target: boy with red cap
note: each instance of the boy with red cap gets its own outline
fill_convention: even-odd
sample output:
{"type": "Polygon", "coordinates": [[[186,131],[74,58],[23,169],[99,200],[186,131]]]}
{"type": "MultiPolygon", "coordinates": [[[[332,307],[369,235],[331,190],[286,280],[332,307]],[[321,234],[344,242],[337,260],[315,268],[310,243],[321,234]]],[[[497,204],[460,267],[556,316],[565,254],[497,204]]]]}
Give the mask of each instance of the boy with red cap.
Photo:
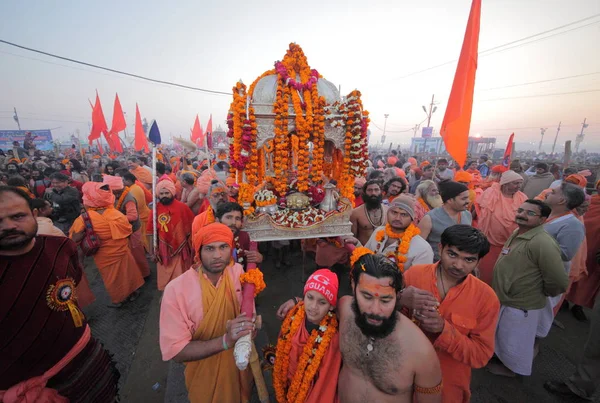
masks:
{"type": "Polygon", "coordinates": [[[160,323],[160,345],[163,359],[186,363],[185,378],[189,401],[195,403],[240,402],[243,376],[236,366],[233,354],[233,347],[238,339],[252,332],[255,328],[255,319],[240,313],[242,298],[242,288],[240,278],[243,273],[242,265],[232,261],[233,234],[230,228],[221,223],[213,223],[208,225],[201,231],[194,233],[194,249],[198,256],[198,263],[166,286],[161,304],[160,323]]]}
{"type": "Polygon", "coordinates": [[[299,402],[312,403],[337,401],[337,382],[342,360],[339,345],[338,322],[334,310],[337,304],[338,280],[336,274],[327,269],[320,269],[313,273],[308,279],[304,287],[304,300],[300,301],[288,312],[282,325],[277,345],[276,358],[273,371],[273,383],[278,403],[299,402]]]}

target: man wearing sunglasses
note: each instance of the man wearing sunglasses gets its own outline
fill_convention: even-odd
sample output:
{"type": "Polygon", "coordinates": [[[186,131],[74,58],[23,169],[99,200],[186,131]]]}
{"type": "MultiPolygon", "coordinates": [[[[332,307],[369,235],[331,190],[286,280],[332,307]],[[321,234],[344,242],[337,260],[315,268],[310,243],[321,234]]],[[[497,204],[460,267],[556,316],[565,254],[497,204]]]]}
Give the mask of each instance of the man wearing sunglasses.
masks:
{"type": "Polygon", "coordinates": [[[516,222],[518,227],[505,243],[494,269],[492,286],[500,301],[501,305],[495,340],[495,352],[497,360],[492,359],[486,368],[493,374],[513,377],[517,374],[527,376],[531,375],[532,364],[534,356],[534,345],[540,316],[545,308],[548,296],[553,297],[565,292],[569,281],[562,262],[560,249],[553,237],[546,232],[543,225],[551,213],[551,208],[540,200],[527,200],[516,211],[516,222]]]}

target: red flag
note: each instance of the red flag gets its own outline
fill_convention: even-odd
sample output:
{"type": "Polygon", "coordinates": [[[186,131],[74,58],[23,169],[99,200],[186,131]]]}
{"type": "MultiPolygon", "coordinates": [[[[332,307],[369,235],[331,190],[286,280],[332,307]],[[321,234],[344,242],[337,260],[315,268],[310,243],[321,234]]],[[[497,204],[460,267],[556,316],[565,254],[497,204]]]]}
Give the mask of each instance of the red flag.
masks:
{"type": "Polygon", "coordinates": [[[468,145],[468,139],[472,114],[473,96],[478,57],[478,45],[480,26],[481,0],[473,0],[462,48],[450,96],[440,132],[448,152],[455,160],[459,166],[463,166],[466,160],[468,145]]]}
{"type": "Polygon", "coordinates": [[[96,90],[96,99],[95,103],[93,107],[92,116],[92,128],[89,136],[88,137],[91,146],[92,141],[100,138],[101,134],[107,134],[108,130],[105,119],[102,109],[98,93],[96,90]]]}
{"type": "Polygon", "coordinates": [[[209,121],[207,125],[206,134],[206,140],[207,148],[210,150],[212,150],[212,115],[211,113],[209,121]]]}
{"type": "Polygon", "coordinates": [[[115,147],[114,150],[115,150],[121,153],[123,152],[118,132],[125,130],[126,126],[126,122],[119,99],[118,94],[116,94],[114,104],[113,117],[112,122],[112,126],[109,132],[109,135],[111,138],[115,147]]]}
{"type": "Polygon", "coordinates": [[[141,118],[139,110],[137,103],[136,104],[136,111],[135,130],[135,134],[134,147],[137,152],[143,149],[146,153],[149,152],[149,149],[145,133],[144,132],[141,118]]]}
{"type": "Polygon", "coordinates": [[[96,139],[97,146],[99,154],[102,155],[104,154],[104,152],[100,142],[99,139],[96,139]]]}
{"type": "Polygon", "coordinates": [[[204,141],[204,137],[202,132],[202,128],[199,121],[198,115],[197,114],[193,129],[192,130],[192,140],[196,145],[201,146],[203,145],[204,141]]]}
{"type": "Polygon", "coordinates": [[[503,159],[503,166],[508,167],[509,167],[512,156],[513,149],[513,145],[514,133],[512,133],[508,141],[505,151],[503,159]]]}

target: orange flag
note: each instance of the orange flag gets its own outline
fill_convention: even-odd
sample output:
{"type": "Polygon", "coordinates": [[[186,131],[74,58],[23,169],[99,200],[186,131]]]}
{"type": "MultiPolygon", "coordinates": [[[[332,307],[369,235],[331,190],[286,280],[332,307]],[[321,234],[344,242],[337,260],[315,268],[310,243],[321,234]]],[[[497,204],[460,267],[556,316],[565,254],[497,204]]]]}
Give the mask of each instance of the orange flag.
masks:
{"type": "Polygon", "coordinates": [[[512,133],[507,144],[504,155],[502,165],[508,168],[510,165],[513,149],[514,133],[512,133]]]}
{"type": "Polygon", "coordinates": [[[145,133],[144,132],[141,118],[139,110],[137,103],[136,104],[136,111],[135,130],[135,134],[134,147],[136,151],[144,150],[147,154],[149,151],[149,149],[145,133]]]}
{"type": "Polygon", "coordinates": [[[92,111],[92,126],[90,134],[88,137],[91,146],[93,140],[96,140],[100,138],[101,134],[107,134],[108,130],[103,112],[100,101],[99,96],[96,90],[96,100],[93,106],[92,111]]]}
{"type": "Polygon", "coordinates": [[[478,45],[480,26],[481,0],[473,0],[462,48],[450,96],[440,132],[444,140],[446,149],[455,160],[459,166],[464,166],[466,160],[468,145],[468,139],[472,114],[473,96],[478,58],[478,45]]]}
{"type": "Polygon", "coordinates": [[[114,104],[112,126],[109,132],[109,136],[112,140],[115,147],[115,151],[122,153],[123,151],[121,143],[118,132],[125,130],[126,126],[126,122],[119,99],[118,94],[116,94],[114,104]]]}
{"type": "Polygon", "coordinates": [[[201,147],[202,146],[204,142],[204,138],[198,116],[197,114],[192,131],[192,141],[197,145],[201,147]]]}

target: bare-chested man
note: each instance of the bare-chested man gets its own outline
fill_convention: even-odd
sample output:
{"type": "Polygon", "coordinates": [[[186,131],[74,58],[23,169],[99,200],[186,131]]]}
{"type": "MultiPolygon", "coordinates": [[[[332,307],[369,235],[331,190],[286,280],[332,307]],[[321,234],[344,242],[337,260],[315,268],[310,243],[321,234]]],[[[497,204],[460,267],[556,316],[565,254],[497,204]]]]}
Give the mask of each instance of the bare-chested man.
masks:
{"type": "Polygon", "coordinates": [[[368,242],[375,228],[386,225],[387,207],[382,205],[382,189],[380,183],[375,180],[368,180],[363,187],[363,198],[364,204],[354,209],[350,218],[352,225],[352,232],[357,239],[364,245],[368,242]]]}
{"type": "MultiPolygon", "coordinates": [[[[351,278],[354,297],[346,296],[341,298],[338,303],[340,345],[343,361],[338,383],[339,402],[344,403],[388,402],[401,403],[409,403],[415,401],[422,403],[438,403],[442,401],[442,378],[440,366],[435,350],[427,338],[410,319],[396,311],[396,297],[403,285],[402,275],[394,264],[382,255],[367,253],[359,258],[352,267],[351,278]]],[[[279,308],[278,316],[284,316],[295,304],[291,299],[279,308]]]]}
{"type": "Polygon", "coordinates": [[[189,173],[185,173],[181,175],[180,180],[183,189],[181,199],[181,201],[187,205],[192,211],[196,215],[198,214],[201,205],[203,201],[203,197],[195,185],[195,179],[193,175],[189,173]]]}

